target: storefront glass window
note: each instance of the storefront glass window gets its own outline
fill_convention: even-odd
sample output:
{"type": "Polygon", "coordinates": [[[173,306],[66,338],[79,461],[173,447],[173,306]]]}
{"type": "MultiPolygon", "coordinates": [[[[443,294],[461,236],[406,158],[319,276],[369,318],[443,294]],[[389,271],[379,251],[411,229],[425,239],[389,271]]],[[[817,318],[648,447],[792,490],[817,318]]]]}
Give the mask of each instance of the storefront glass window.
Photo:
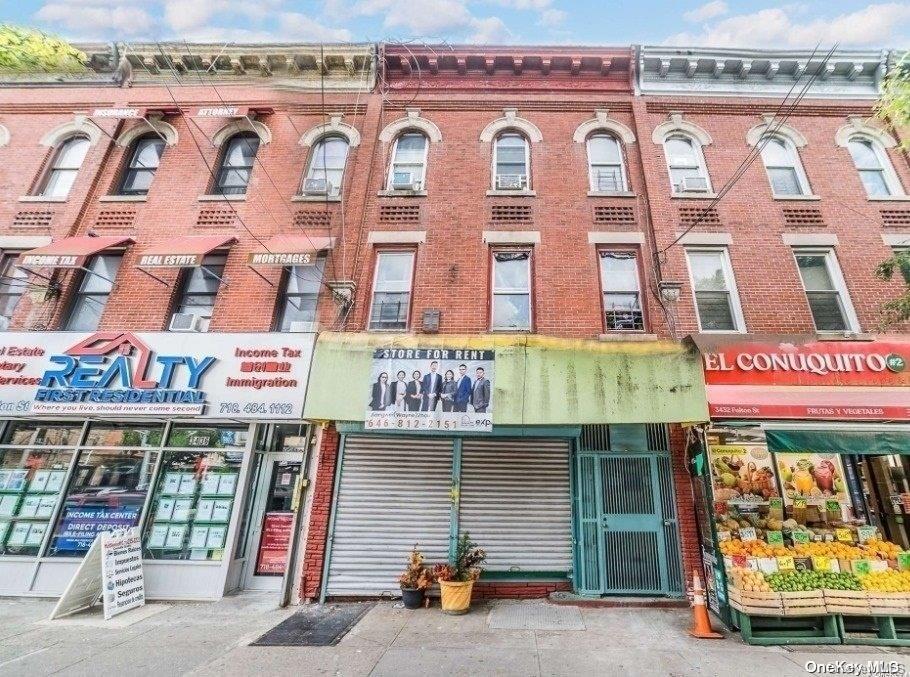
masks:
{"type": "Polygon", "coordinates": [[[44,539],[51,519],[59,501],[73,452],[65,450],[47,451],[28,449],[1,449],[0,454],[0,555],[14,555],[37,556],[44,539]]]}
{"type": "Polygon", "coordinates": [[[186,448],[197,447],[235,449],[242,451],[246,448],[249,432],[246,426],[239,428],[174,426],[171,430],[167,445],[169,447],[179,447],[186,448]]]}
{"type": "Polygon", "coordinates": [[[28,423],[13,423],[9,432],[6,444],[13,445],[46,446],[74,446],[78,444],[82,429],[82,425],[63,425],[28,423]]]}
{"type": "Polygon", "coordinates": [[[206,450],[202,451],[170,451],[165,453],[144,537],[145,558],[164,560],[222,560],[239,477],[242,455],[222,451],[206,450]]]}
{"type": "Polygon", "coordinates": [[[163,424],[150,426],[138,425],[99,425],[91,426],[84,446],[101,447],[160,447],[164,428],[163,424]]]}
{"type": "Polygon", "coordinates": [[[96,535],[103,531],[132,527],[138,525],[146,496],[159,452],[151,449],[121,450],[91,449],[80,452],[69,487],[47,554],[56,557],[81,557],[88,550],[96,535]]]}

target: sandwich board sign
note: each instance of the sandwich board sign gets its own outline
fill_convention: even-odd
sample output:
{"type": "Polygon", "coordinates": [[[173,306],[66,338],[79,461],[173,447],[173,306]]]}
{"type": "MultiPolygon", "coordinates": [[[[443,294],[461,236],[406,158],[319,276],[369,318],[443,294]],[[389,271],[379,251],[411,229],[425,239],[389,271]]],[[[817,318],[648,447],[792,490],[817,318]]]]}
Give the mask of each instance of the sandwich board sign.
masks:
{"type": "Polygon", "coordinates": [[[103,601],[105,621],[128,610],[145,604],[144,583],[142,564],[141,542],[138,528],[103,532],[97,535],[63,594],[50,615],[50,620],[67,616],[93,607],[101,596],[103,601]]]}

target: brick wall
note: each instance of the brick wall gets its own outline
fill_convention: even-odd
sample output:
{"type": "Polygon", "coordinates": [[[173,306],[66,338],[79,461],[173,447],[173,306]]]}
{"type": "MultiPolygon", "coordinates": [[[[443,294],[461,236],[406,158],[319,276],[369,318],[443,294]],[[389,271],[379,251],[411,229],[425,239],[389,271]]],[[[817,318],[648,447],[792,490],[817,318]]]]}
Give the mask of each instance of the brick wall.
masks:
{"type": "Polygon", "coordinates": [[[323,429],[319,449],[319,458],[317,464],[316,476],[312,484],[312,503],[306,548],[303,562],[301,587],[302,597],[311,599],[319,596],[321,586],[334,484],[335,470],[338,455],[340,438],[335,428],[331,426],[323,429]]]}
{"type": "Polygon", "coordinates": [[[472,592],[472,600],[497,598],[526,599],[547,598],[552,592],[571,591],[571,583],[567,581],[482,581],[475,583],[472,592]]]}

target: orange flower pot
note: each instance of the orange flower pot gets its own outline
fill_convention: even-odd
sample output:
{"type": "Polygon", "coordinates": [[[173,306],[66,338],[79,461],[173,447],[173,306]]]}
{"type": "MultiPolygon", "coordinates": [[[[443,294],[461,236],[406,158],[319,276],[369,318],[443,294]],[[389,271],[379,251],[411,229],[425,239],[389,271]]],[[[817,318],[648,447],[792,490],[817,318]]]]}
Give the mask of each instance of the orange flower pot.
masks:
{"type": "Polygon", "coordinates": [[[469,610],[473,586],[473,581],[462,582],[446,581],[439,581],[441,596],[441,605],[444,613],[452,615],[458,615],[465,614],[469,610]]]}

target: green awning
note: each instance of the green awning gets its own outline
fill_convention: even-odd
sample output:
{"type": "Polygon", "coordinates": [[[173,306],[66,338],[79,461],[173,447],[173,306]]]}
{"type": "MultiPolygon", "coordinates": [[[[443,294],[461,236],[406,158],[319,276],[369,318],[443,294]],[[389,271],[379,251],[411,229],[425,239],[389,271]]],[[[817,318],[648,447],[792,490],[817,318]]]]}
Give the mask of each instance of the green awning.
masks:
{"type": "Polygon", "coordinates": [[[895,431],[843,431],[821,430],[766,430],[766,436],[769,452],[809,452],[851,454],[910,454],[910,432],[901,430],[895,431]]]}
{"type": "Polygon", "coordinates": [[[318,336],[303,415],[310,420],[364,421],[374,349],[382,347],[417,348],[483,349],[495,351],[495,377],[493,381],[493,425],[564,425],[594,423],[706,422],[708,415],[702,368],[698,354],[674,341],[602,341],[562,339],[532,335],[454,335],[438,336],[324,332],[318,336]]]}

